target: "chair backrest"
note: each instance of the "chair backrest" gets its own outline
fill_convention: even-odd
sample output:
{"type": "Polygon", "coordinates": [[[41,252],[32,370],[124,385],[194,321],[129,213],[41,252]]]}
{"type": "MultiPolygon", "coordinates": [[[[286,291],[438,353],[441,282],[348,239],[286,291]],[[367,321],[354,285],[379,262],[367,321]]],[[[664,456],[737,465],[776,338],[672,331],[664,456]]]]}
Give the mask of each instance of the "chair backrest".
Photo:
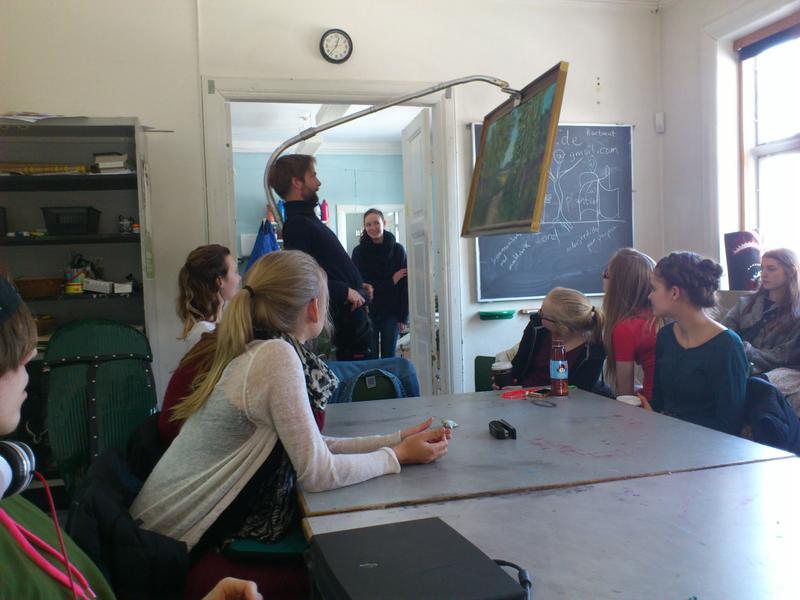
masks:
{"type": "Polygon", "coordinates": [[[48,429],[53,454],[68,492],[72,494],[91,463],[105,448],[114,448],[124,453],[129,436],[156,409],[157,397],[151,368],[152,354],[147,338],[137,330],[119,322],[104,320],[79,320],[58,329],[49,342],[44,361],[49,368],[48,429]]]}
{"type": "Polygon", "coordinates": [[[492,386],[491,368],[496,358],[492,356],[481,356],[479,355],[475,357],[474,366],[474,376],[475,390],[476,392],[487,391],[492,391],[492,386]]]}
{"type": "Polygon", "coordinates": [[[329,402],[336,403],[405,397],[419,396],[419,384],[415,369],[412,363],[404,358],[392,358],[357,361],[331,361],[327,363],[339,379],[340,383],[329,402]]]}

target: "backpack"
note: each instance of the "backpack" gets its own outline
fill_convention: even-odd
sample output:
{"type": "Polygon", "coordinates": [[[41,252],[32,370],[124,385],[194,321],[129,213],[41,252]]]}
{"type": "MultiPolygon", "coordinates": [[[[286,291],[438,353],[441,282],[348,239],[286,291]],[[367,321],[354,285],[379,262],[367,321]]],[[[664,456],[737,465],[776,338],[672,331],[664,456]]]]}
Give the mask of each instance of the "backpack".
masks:
{"type": "Polygon", "coordinates": [[[800,453],[800,420],[791,406],[777,387],[761,377],[750,377],[747,381],[744,426],[751,428],[753,441],[796,454],[800,453]]]}

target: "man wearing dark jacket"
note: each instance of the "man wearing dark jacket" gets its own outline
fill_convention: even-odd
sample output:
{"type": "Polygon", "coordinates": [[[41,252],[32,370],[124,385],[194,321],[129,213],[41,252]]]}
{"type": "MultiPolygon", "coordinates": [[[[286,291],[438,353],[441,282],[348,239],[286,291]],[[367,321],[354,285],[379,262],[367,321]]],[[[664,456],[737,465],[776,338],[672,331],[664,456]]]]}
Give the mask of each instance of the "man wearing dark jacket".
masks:
{"type": "Polygon", "coordinates": [[[272,166],[268,175],[268,183],[279,196],[285,200],[286,217],[283,232],[284,248],[303,251],[315,258],[327,275],[330,300],[330,309],[334,327],[334,342],[338,360],[368,358],[371,353],[371,324],[365,308],[372,292],[371,286],[364,283],[358,270],[333,232],[319,220],[314,211],[318,201],[317,192],[321,185],[315,170],[315,159],[310,155],[295,154],[282,156],[272,166]]]}

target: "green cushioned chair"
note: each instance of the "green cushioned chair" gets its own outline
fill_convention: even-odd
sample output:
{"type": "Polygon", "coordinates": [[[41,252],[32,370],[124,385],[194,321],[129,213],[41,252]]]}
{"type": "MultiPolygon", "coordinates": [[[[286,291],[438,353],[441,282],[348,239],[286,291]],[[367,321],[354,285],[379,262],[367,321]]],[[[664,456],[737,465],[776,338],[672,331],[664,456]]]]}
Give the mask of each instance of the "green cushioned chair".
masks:
{"type": "Polygon", "coordinates": [[[110,320],[88,319],[72,322],[58,329],[49,342],[43,362],[50,368],[47,404],[47,419],[50,442],[59,472],[64,480],[67,492],[72,496],[92,461],[107,448],[116,448],[124,455],[128,439],[132,433],[156,409],[157,397],[151,368],[152,352],[146,336],[135,328],[110,320]]]}
{"type": "Polygon", "coordinates": [[[492,391],[491,365],[495,362],[495,357],[491,356],[479,356],[481,355],[475,357],[474,366],[474,376],[475,390],[476,392],[487,391],[492,391]]]}

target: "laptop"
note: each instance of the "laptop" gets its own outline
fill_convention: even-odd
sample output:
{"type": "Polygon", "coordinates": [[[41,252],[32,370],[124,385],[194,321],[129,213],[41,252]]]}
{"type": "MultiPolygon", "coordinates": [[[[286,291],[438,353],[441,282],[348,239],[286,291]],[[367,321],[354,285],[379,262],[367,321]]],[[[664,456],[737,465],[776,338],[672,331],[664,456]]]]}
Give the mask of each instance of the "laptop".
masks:
{"type": "Polygon", "coordinates": [[[310,542],[310,569],[319,593],[324,600],[411,600],[432,599],[485,600],[521,600],[526,596],[521,586],[473,544],[439,518],[423,519],[315,535],[310,542]]]}

